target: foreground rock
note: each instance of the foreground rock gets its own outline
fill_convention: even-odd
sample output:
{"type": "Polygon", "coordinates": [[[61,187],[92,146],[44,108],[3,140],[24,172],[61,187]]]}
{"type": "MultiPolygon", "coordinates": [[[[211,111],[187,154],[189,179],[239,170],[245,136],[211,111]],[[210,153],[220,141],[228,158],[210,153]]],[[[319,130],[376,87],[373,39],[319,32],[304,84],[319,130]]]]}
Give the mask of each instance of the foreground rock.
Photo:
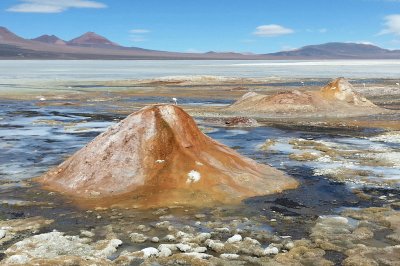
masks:
{"type": "Polygon", "coordinates": [[[95,243],[90,243],[90,239],[80,238],[77,236],[66,236],[60,232],[51,232],[48,233],[37,235],[27,238],[13,245],[5,251],[6,259],[2,261],[3,265],[110,265],[111,261],[107,258],[114,254],[122,243],[122,241],[118,239],[103,240],[95,243]]]}
{"type": "Polygon", "coordinates": [[[265,165],[261,165],[250,159],[244,157],[227,147],[211,139],[200,131],[192,118],[179,107],[172,105],[155,105],[143,109],[129,116],[118,124],[111,127],[63,163],[37,180],[48,188],[80,198],[81,203],[85,198],[95,206],[119,203],[125,206],[146,207],[181,205],[203,206],[218,203],[234,203],[251,196],[270,194],[297,187],[298,182],[277,170],[265,165]]]}
{"type": "Polygon", "coordinates": [[[19,237],[36,233],[40,230],[47,227],[55,221],[47,219],[38,216],[36,217],[31,217],[23,219],[19,219],[7,220],[0,221],[0,246],[7,242],[19,237]]]}
{"type": "Polygon", "coordinates": [[[284,92],[272,95],[264,95],[252,92],[247,93],[234,103],[227,108],[227,112],[253,114],[270,114],[304,116],[308,116],[339,117],[372,114],[385,112],[385,110],[377,106],[370,101],[354,92],[353,86],[344,78],[338,78],[327,85],[318,91],[306,91],[304,92],[296,90],[288,92],[284,92]]]}

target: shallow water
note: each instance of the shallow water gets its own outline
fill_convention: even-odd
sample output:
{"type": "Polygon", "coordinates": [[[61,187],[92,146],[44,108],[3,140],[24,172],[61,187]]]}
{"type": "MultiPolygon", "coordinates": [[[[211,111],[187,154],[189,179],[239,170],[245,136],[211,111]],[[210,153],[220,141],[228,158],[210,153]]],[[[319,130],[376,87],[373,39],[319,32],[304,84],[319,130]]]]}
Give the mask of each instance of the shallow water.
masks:
{"type": "MultiPolygon", "coordinates": [[[[106,103],[99,103],[94,106],[37,106],[38,101],[0,101],[0,173],[1,179],[14,182],[37,176],[61,162],[66,158],[108,127],[124,117],[121,115],[111,113],[105,110],[106,103]]],[[[326,168],[339,167],[359,168],[373,171],[382,178],[400,180],[400,167],[381,167],[359,166],[351,160],[340,161],[300,162],[288,158],[289,154],[299,152],[288,143],[291,139],[310,139],[322,142],[329,146],[334,146],[347,150],[359,150],[365,153],[371,150],[390,151],[397,155],[400,143],[383,142],[369,139],[368,133],[360,132],[352,136],[344,134],[344,132],[317,132],[295,129],[281,129],[269,127],[249,128],[235,128],[211,127],[205,124],[211,137],[262,163],[268,164],[287,172],[299,170],[302,174],[297,173],[301,178],[317,180],[323,178],[315,176],[315,171],[326,168]],[[276,144],[271,147],[271,152],[262,152],[259,148],[266,139],[276,140],[276,144]]],[[[192,104],[210,104],[210,100],[192,99],[181,100],[188,105],[192,104]]],[[[149,103],[152,99],[144,98],[132,99],[135,103],[145,99],[144,103],[149,103]]],[[[396,182],[391,188],[397,187],[396,182]]],[[[211,100],[211,104],[217,103],[211,100]]],[[[203,121],[199,120],[201,126],[203,121]]],[[[158,102],[158,98],[153,101],[158,102]]]]}
{"type": "MultiPolygon", "coordinates": [[[[255,197],[244,201],[242,205],[199,210],[188,208],[143,211],[135,210],[97,210],[87,211],[76,208],[69,199],[41,189],[28,179],[39,175],[61,162],[111,125],[124,118],[121,114],[110,112],[109,106],[114,103],[108,101],[98,102],[94,105],[70,106],[41,106],[39,101],[0,100],[0,219],[11,219],[35,216],[42,216],[56,221],[42,232],[55,229],[73,235],[79,234],[80,229],[99,231],[96,235],[100,240],[103,236],[100,228],[110,225],[124,243],[122,250],[138,250],[150,244],[132,244],[128,236],[139,224],[150,225],[166,220],[177,228],[183,228],[188,225],[200,232],[207,232],[211,229],[204,224],[197,224],[194,215],[198,213],[206,214],[204,220],[221,223],[221,227],[235,220],[239,221],[237,227],[242,230],[248,230],[255,234],[274,234],[280,236],[290,236],[293,240],[307,237],[310,229],[320,215],[337,215],[342,209],[381,206],[389,200],[400,200],[398,185],[378,187],[374,185],[363,184],[363,189],[375,196],[365,201],[351,192],[351,188],[358,183],[352,182],[341,183],[330,180],[328,176],[315,175],[316,170],[334,166],[333,162],[300,162],[289,158],[290,154],[299,151],[288,143],[292,139],[310,139],[346,150],[378,150],[383,151],[392,150],[399,151],[400,143],[379,141],[373,138],[382,132],[371,130],[356,132],[333,130],[325,130],[321,131],[308,129],[263,127],[253,128],[229,128],[209,125],[201,119],[197,120],[201,127],[206,128],[209,136],[235,149],[239,152],[262,163],[271,165],[298,179],[301,184],[299,188],[276,195],[255,197]],[[261,151],[260,146],[268,139],[273,139],[277,141],[270,151],[261,151]]],[[[384,177],[397,180],[400,175],[399,167],[379,167],[369,169],[384,177]]],[[[184,98],[180,101],[188,106],[222,104],[230,103],[228,100],[211,100],[184,98]]],[[[133,104],[146,104],[167,100],[161,97],[140,97],[123,99],[133,104]]],[[[153,236],[161,236],[167,234],[165,230],[154,228],[146,235],[153,236]]],[[[333,261],[341,261],[342,255],[329,253],[333,261]]],[[[335,162],[340,167],[344,162],[335,162]]],[[[231,236],[227,233],[224,238],[231,236]]]]}

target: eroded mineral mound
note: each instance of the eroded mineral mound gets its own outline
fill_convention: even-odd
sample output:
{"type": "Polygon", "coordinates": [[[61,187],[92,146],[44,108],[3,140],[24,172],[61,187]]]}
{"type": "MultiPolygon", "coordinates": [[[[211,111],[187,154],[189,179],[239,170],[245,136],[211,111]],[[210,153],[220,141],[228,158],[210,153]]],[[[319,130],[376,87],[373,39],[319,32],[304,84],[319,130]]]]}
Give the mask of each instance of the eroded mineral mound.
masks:
{"type": "Polygon", "coordinates": [[[227,112],[232,112],[252,114],[261,114],[265,113],[276,114],[294,114],[298,116],[304,114],[315,114],[319,116],[346,116],[367,114],[383,112],[384,110],[374,104],[370,101],[354,92],[353,86],[344,78],[338,78],[333,81],[318,91],[306,91],[302,92],[297,90],[270,95],[264,95],[253,92],[249,92],[244,95],[238,100],[227,108],[227,112]]]}
{"type": "Polygon", "coordinates": [[[37,180],[51,190],[62,192],[80,199],[80,201],[93,200],[94,206],[115,203],[112,199],[139,207],[149,207],[177,205],[209,205],[215,203],[236,203],[245,198],[258,195],[264,195],[279,192],[283,190],[295,188],[298,184],[294,179],[271,167],[259,164],[252,160],[244,157],[231,149],[213,140],[201,132],[192,118],[179,107],[172,105],[155,105],[144,108],[111,127],[57,167],[51,170],[37,180]]]}

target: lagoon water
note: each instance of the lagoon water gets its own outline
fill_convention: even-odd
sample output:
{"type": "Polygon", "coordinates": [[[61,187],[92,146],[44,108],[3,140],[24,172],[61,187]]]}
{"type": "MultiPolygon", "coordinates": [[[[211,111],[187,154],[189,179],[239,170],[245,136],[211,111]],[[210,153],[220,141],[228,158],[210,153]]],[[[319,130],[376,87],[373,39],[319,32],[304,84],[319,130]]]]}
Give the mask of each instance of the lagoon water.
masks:
{"type": "Polygon", "coordinates": [[[70,60],[31,60],[11,61],[5,60],[0,62],[0,78],[2,85],[24,83],[35,81],[58,80],[109,80],[132,79],[142,79],[181,75],[211,75],[231,77],[278,78],[330,78],[342,76],[349,78],[400,78],[400,60],[336,60],[314,61],[290,61],[286,60],[266,61],[208,60],[193,61],[189,60],[178,61],[164,60],[140,60],[136,61],[130,60],[115,60],[111,61],[97,60],[78,61],[70,60]]]}

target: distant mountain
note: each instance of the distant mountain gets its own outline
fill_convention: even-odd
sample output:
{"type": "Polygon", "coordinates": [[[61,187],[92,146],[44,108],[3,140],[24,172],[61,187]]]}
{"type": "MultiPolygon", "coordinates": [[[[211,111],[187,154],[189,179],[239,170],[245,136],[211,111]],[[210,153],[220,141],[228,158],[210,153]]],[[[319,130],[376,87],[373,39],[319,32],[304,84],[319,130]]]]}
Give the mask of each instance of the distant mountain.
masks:
{"type": "Polygon", "coordinates": [[[4,27],[0,27],[0,43],[5,43],[20,42],[26,40],[22,38],[13,33],[6,28],[4,27]]]}
{"type": "Polygon", "coordinates": [[[387,59],[400,58],[400,51],[395,51],[384,49],[374,45],[369,44],[353,43],[345,43],[334,42],[317,45],[308,45],[296,50],[273,53],[267,55],[277,57],[300,58],[330,59],[387,59]]]}
{"type": "Polygon", "coordinates": [[[105,48],[108,47],[121,47],[121,46],[94,32],[88,32],[78,37],[67,42],[70,45],[84,46],[93,47],[105,48]]]}
{"type": "Polygon", "coordinates": [[[54,35],[43,35],[33,39],[31,40],[36,41],[50,44],[65,45],[66,45],[66,42],[63,40],[54,35]]]}
{"type": "Polygon", "coordinates": [[[329,43],[317,45],[309,45],[296,50],[265,54],[246,54],[231,52],[216,52],[212,51],[205,53],[183,53],[151,50],[135,47],[125,47],[113,42],[106,38],[94,32],[88,32],[67,42],[54,35],[43,35],[34,39],[25,39],[13,33],[4,27],[0,27],[0,59],[74,59],[78,60],[93,59],[131,59],[138,60],[142,59],[157,60],[161,60],[165,59],[172,60],[204,60],[208,59],[223,60],[305,60],[332,59],[400,59],[400,50],[388,50],[373,45],[352,43],[329,43]]]}

